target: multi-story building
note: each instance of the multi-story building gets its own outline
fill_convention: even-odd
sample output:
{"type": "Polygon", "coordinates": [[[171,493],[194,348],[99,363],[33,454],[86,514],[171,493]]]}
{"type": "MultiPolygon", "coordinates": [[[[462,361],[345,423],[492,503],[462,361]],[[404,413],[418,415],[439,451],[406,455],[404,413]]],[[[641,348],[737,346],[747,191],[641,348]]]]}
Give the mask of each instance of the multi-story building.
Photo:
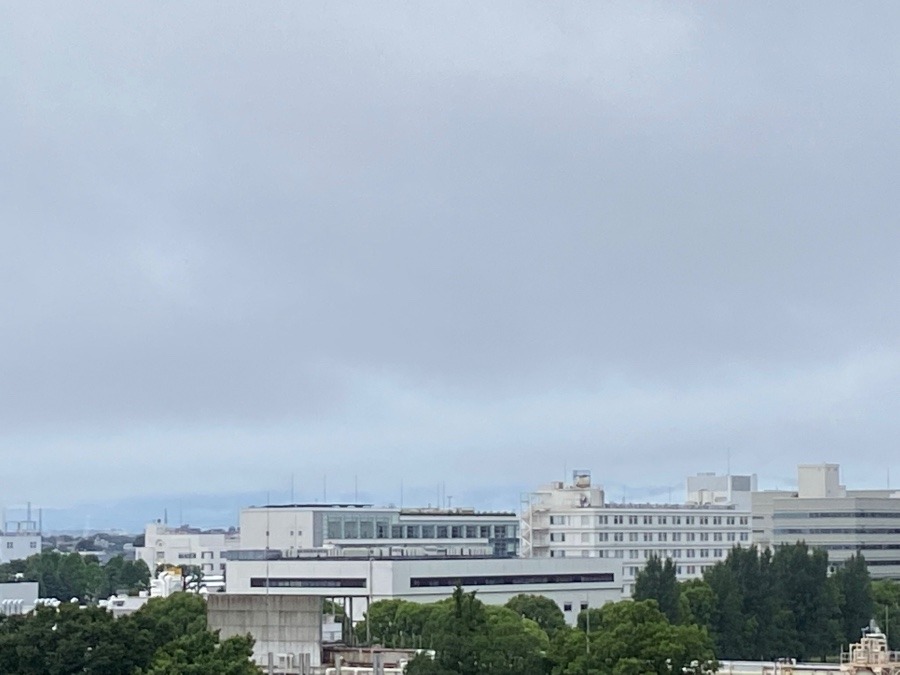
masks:
{"type": "Polygon", "coordinates": [[[515,513],[480,512],[466,508],[440,509],[425,508],[415,509],[352,504],[313,504],[265,505],[243,509],[240,516],[241,548],[247,550],[278,550],[289,556],[311,549],[385,547],[429,549],[436,554],[481,554],[487,549],[495,557],[516,557],[518,553],[518,533],[519,519],[515,513]]]}
{"type": "Polygon", "coordinates": [[[527,557],[584,558],[611,558],[623,561],[623,592],[630,594],[635,576],[652,555],[673,559],[678,579],[696,578],[708,567],[725,558],[729,550],[736,545],[750,545],[750,511],[740,509],[733,504],[625,504],[607,503],[602,488],[592,485],[589,471],[575,471],[571,485],[555,482],[530,495],[523,504],[522,533],[522,554],[527,557]]]}
{"type": "Polygon", "coordinates": [[[203,530],[186,526],[171,527],[158,521],[145,526],[144,546],[135,548],[135,560],[144,560],[152,574],[159,565],[198,566],[205,575],[221,575],[225,568],[225,552],[240,548],[240,537],[236,530],[203,530]]]}
{"type": "Polygon", "coordinates": [[[740,510],[751,511],[751,494],[757,491],[757,475],[718,475],[714,473],[700,473],[686,478],[686,502],[690,504],[706,504],[733,505],[740,510]]]}
{"type": "Polygon", "coordinates": [[[900,578],[900,492],[889,490],[848,490],[839,482],[839,464],[817,464],[798,466],[798,489],[794,491],[766,491],[753,493],[753,542],[760,546],[775,546],[803,541],[812,547],[827,551],[831,565],[839,568],[852,554],[861,553],[866,560],[873,578],[900,578]]]}
{"type": "Polygon", "coordinates": [[[14,560],[21,560],[40,553],[42,549],[42,542],[40,522],[32,520],[31,515],[32,511],[28,505],[26,520],[13,520],[7,521],[4,514],[4,521],[0,530],[0,563],[5,563],[14,560]]]}

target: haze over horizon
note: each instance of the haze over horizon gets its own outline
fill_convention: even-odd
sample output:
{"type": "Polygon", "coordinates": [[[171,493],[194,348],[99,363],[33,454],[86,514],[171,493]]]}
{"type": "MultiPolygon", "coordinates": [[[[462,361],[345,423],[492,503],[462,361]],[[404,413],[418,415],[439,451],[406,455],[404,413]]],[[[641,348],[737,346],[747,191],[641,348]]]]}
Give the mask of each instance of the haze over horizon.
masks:
{"type": "Polygon", "coordinates": [[[287,491],[294,473],[298,495],[317,496],[326,475],[335,495],[352,494],[355,476],[375,502],[396,501],[401,479],[411,499],[445,481],[456,505],[484,501],[495,489],[529,490],[582,466],[605,486],[658,494],[698,471],[757,473],[763,487],[789,486],[798,463],[838,462],[848,487],[884,487],[900,439],[900,221],[898,217],[900,6],[885,2],[858,8],[837,2],[784,4],[618,3],[289,4],[155,3],[70,5],[34,2],[0,4],[0,451],[4,460],[0,504],[32,502],[54,509],[192,495],[211,498],[287,491]]]}

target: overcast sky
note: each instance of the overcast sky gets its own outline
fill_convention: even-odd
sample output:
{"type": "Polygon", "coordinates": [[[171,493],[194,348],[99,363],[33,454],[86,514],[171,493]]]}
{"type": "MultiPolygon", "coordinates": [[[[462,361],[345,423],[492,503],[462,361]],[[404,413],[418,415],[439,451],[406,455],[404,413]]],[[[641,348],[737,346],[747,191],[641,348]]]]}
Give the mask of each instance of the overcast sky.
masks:
{"type": "Polygon", "coordinates": [[[515,503],[521,486],[534,487],[584,466],[615,495],[660,493],[698,471],[754,471],[766,487],[789,486],[799,462],[839,462],[849,486],[883,487],[892,461],[900,486],[900,76],[898,3],[314,3],[30,3],[0,4],[0,500],[62,506],[93,497],[286,490],[294,473],[297,497],[320,498],[324,474],[332,496],[352,492],[354,484],[380,501],[396,500],[401,479],[413,494],[444,481],[456,504],[496,490],[515,503]]]}

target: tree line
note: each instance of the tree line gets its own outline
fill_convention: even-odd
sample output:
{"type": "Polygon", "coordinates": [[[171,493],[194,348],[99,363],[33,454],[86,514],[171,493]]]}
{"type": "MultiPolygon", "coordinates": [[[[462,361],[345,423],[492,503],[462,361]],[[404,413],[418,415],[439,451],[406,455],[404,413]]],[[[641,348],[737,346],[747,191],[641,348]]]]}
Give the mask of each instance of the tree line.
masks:
{"type": "Polygon", "coordinates": [[[673,623],[660,611],[655,601],[638,602],[622,601],[581,612],[577,627],[568,626],[558,605],[548,598],[531,595],[515,596],[503,607],[485,605],[472,593],[457,588],[449,599],[424,605],[398,599],[372,603],[365,620],[355,628],[358,636],[368,636],[371,643],[391,647],[413,647],[434,651],[434,657],[424,653],[416,657],[407,668],[407,675],[575,675],[582,674],[643,675],[647,673],[712,673],[716,665],[712,640],[706,630],[698,626],[673,623]]]}
{"type": "MultiPolygon", "coordinates": [[[[862,630],[873,618],[884,628],[882,617],[896,615],[900,619],[900,589],[895,581],[871,581],[864,557],[856,553],[831,574],[826,551],[811,548],[802,543],[760,550],[755,547],[732,549],[725,560],[707,569],[701,579],[677,583],[673,561],[652,557],[636,579],[634,594],[635,600],[653,600],[672,623],[704,627],[713,640],[719,658],[741,660],[768,660],[791,656],[800,660],[821,659],[838,654],[843,646],[859,640],[862,630]]],[[[898,639],[891,635],[891,642],[896,646],[898,639]]]]}
{"type": "Polygon", "coordinates": [[[42,552],[26,559],[13,561],[0,565],[0,581],[36,581],[39,585],[39,597],[54,598],[67,602],[75,598],[81,602],[94,602],[114,594],[135,594],[149,588],[150,570],[142,560],[126,560],[121,556],[112,557],[104,566],[96,556],[76,553],[42,552]]]}

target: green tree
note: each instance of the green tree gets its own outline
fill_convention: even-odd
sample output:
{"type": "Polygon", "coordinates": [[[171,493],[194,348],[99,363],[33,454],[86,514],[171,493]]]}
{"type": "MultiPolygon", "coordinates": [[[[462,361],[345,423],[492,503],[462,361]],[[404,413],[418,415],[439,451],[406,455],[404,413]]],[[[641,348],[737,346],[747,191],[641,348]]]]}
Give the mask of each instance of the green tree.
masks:
{"type": "Polygon", "coordinates": [[[510,599],[504,606],[521,616],[532,620],[551,638],[560,630],[566,626],[564,614],[556,602],[544,596],[527,594],[520,594],[510,599]]]}
{"type": "Polygon", "coordinates": [[[850,557],[845,563],[834,575],[834,580],[840,593],[840,615],[842,639],[848,644],[859,641],[863,629],[867,627],[872,619],[875,607],[873,599],[871,578],[864,557],[859,553],[850,557]]]}
{"type": "Polygon", "coordinates": [[[655,600],[611,602],[601,608],[583,611],[579,619],[579,628],[561,631],[551,645],[550,655],[553,675],[645,675],[649,673],[713,673],[717,666],[712,640],[704,628],[694,625],[673,625],[659,609],[655,600]],[[584,632],[590,615],[590,633],[584,632]]]}
{"type": "Polygon", "coordinates": [[[250,636],[235,636],[219,642],[217,634],[207,631],[200,631],[181,636],[175,640],[166,644],[157,651],[150,667],[145,671],[137,671],[149,675],[171,675],[175,673],[179,675],[260,675],[261,671],[249,660],[252,654],[253,640],[250,636]]]}
{"type": "Polygon", "coordinates": [[[709,584],[701,579],[692,579],[679,583],[679,624],[694,624],[707,627],[711,625],[712,615],[716,600],[715,594],[709,584]]]}
{"type": "Polygon", "coordinates": [[[651,555],[646,564],[636,577],[633,598],[638,601],[651,599],[656,601],[660,609],[670,622],[677,622],[680,614],[680,599],[675,567],[673,561],[667,558],[664,562],[657,555],[651,555]]]}
{"type": "Polygon", "coordinates": [[[872,582],[871,588],[874,604],[874,619],[881,629],[887,633],[890,648],[894,650],[900,650],[900,583],[893,580],[877,580],[872,582]]]}

